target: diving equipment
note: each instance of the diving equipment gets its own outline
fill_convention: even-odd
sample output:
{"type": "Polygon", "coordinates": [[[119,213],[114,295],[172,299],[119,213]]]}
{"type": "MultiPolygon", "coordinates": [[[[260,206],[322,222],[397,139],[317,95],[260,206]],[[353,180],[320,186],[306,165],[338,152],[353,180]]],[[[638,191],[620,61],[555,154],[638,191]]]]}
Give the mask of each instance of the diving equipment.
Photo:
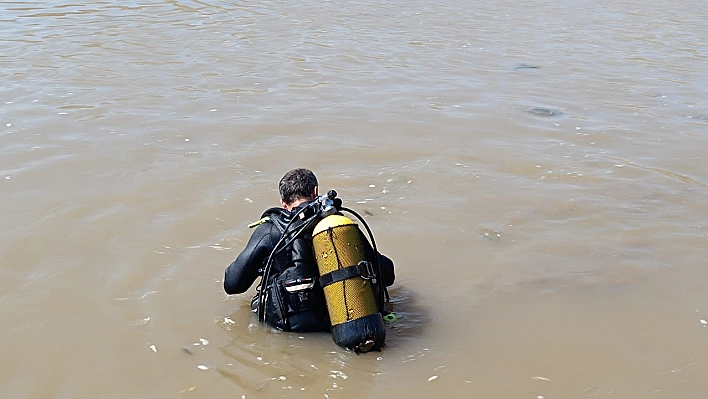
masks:
{"type": "MultiPolygon", "coordinates": [[[[365,221],[353,210],[342,207],[342,203],[333,189],[325,195],[321,195],[292,215],[289,222],[281,229],[282,233],[265,264],[258,296],[257,311],[260,320],[290,332],[294,326],[287,324],[293,317],[277,310],[290,308],[284,301],[301,288],[309,289],[319,285],[323,291],[333,339],[336,344],[359,353],[381,349],[385,340],[385,327],[382,315],[384,299],[388,297],[384,282],[380,281],[381,271],[378,254],[372,233],[365,221]],[[295,276],[278,275],[280,290],[272,291],[271,277],[273,261],[282,252],[288,249],[294,253],[305,253],[297,248],[305,241],[310,241],[310,233],[312,246],[311,255],[314,251],[316,267],[319,271],[318,284],[311,286],[312,280],[298,278],[312,276],[307,273],[299,273],[295,276]],[[356,223],[337,212],[345,211],[354,215],[365,226],[371,242],[371,246],[356,223]],[[270,315],[276,315],[275,320],[267,320],[270,315]],[[267,306],[273,302],[281,306],[267,306]],[[285,321],[281,328],[280,319],[285,321]]],[[[292,257],[305,260],[303,256],[292,257]]]]}

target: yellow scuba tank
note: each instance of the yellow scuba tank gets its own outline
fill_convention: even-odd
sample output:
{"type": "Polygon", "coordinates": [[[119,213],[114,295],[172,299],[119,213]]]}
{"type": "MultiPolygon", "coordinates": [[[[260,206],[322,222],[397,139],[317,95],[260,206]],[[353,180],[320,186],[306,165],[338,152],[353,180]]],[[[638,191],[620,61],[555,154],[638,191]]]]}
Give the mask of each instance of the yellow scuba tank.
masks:
{"type": "Polygon", "coordinates": [[[323,287],[332,328],[331,328],[333,339],[337,345],[360,352],[366,352],[374,349],[379,350],[385,339],[385,327],[378,303],[375,286],[377,277],[370,259],[366,259],[365,243],[366,239],[357,225],[349,218],[339,215],[330,215],[319,222],[313,230],[312,241],[320,276],[320,283],[323,287]]]}

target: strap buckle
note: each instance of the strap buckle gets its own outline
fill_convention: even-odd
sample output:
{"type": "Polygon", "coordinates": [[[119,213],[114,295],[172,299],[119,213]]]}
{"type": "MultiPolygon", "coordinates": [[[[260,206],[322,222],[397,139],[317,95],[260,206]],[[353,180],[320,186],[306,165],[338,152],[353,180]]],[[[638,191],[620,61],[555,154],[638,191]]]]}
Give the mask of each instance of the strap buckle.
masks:
{"type": "Polygon", "coordinates": [[[371,280],[375,285],[377,281],[375,272],[374,272],[372,263],[367,261],[360,261],[357,265],[359,269],[361,278],[365,280],[371,280]]]}

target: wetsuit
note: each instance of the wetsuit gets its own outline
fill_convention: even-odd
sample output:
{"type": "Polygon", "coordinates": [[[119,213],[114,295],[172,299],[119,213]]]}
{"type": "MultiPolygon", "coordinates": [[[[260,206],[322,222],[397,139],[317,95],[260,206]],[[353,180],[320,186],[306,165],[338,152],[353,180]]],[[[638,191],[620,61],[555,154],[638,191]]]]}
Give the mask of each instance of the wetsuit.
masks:
{"type": "MultiPolygon", "coordinates": [[[[266,315],[265,319],[271,326],[287,331],[305,332],[310,331],[330,331],[330,324],[323,292],[318,280],[319,274],[312,247],[311,228],[274,259],[267,286],[266,315]],[[313,283],[308,286],[307,282],[313,283]]],[[[308,203],[304,203],[290,212],[282,208],[270,208],[263,213],[262,218],[269,217],[269,221],[258,226],[252,235],[247,245],[232,264],[225,270],[224,289],[227,294],[237,294],[245,292],[262,273],[266,262],[282,233],[294,214],[308,203]]],[[[393,262],[384,255],[379,254],[379,261],[381,268],[381,279],[386,287],[392,285],[395,279],[393,262]]],[[[367,258],[372,259],[373,250],[366,241],[367,258]]],[[[294,221],[290,228],[297,227],[298,221],[294,221]]]]}

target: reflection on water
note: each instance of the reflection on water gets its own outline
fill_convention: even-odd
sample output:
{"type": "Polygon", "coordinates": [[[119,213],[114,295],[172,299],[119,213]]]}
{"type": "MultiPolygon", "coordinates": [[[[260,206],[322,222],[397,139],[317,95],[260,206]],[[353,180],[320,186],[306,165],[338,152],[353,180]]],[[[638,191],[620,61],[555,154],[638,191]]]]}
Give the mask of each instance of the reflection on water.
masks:
{"type": "MultiPolygon", "coordinates": [[[[255,397],[287,391],[286,397],[311,397],[316,394],[342,394],[354,397],[359,390],[371,388],[385,371],[379,364],[389,357],[396,359],[414,342],[424,336],[426,326],[432,321],[426,309],[416,302],[415,293],[400,286],[390,291],[391,298],[390,309],[399,317],[396,321],[387,325],[387,345],[382,351],[359,355],[336,347],[329,334],[295,334],[283,333],[257,322],[257,318],[246,305],[217,323],[229,335],[229,343],[219,349],[225,357],[224,364],[215,367],[215,371],[237,387],[246,397],[255,397]]],[[[420,354],[406,356],[396,362],[406,363],[417,358],[420,354]]],[[[189,355],[198,356],[199,352],[188,350],[189,355]]]]}
{"type": "Polygon", "coordinates": [[[226,363],[215,368],[216,372],[237,387],[239,392],[250,397],[268,396],[282,394],[291,397],[308,397],[330,395],[340,391],[353,392],[371,385],[368,381],[380,374],[375,359],[382,359],[375,353],[365,356],[363,361],[357,361],[357,355],[343,350],[334,344],[329,334],[293,334],[283,333],[267,326],[258,324],[255,315],[245,315],[237,312],[226,319],[222,325],[228,332],[230,339],[229,343],[219,349],[225,357],[226,363]],[[251,322],[245,327],[235,320],[251,322]]]}
{"type": "Polygon", "coordinates": [[[400,284],[389,291],[390,297],[390,301],[388,310],[394,312],[397,318],[395,321],[387,325],[387,345],[385,349],[386,352],[398,352],[417,339],[425,336],[426,329],[431,323],[433,319],[430,313],[435,309],[430,309],[422,305],[416,297],[416,293],[400,284]]]}
{"type": "Polygon", "coordinates": [[[221,4],[203,1],[44,3],[18,1],[0,4],[0,145],[4,153],[0,160],[0,288],[4,362],[0,362],[0,395],[4,398],[49,397],[387,397],[664,397],[703,398],[708,361],[703,264],[708,254],[708,165],[705,161],[707,76],[706,15],[704,3],[618,2],[604,4],[540,1],[531,7],[501,2],[274,2],[221,4]],[[359,356],[336,347],[328,334],[283,334],[256,323],[248,305],[252,293],[227,298],[221,287],[222,272],[249,240],[247,225],[278,201],[277,182],[284,172],[300,165],[315,170],[323,189],[336,189],[349,207],[366,216],[381,251],[395,261],[397,278],[389,304],[399,319],[389,326],[384,351],[359,356]]]}

